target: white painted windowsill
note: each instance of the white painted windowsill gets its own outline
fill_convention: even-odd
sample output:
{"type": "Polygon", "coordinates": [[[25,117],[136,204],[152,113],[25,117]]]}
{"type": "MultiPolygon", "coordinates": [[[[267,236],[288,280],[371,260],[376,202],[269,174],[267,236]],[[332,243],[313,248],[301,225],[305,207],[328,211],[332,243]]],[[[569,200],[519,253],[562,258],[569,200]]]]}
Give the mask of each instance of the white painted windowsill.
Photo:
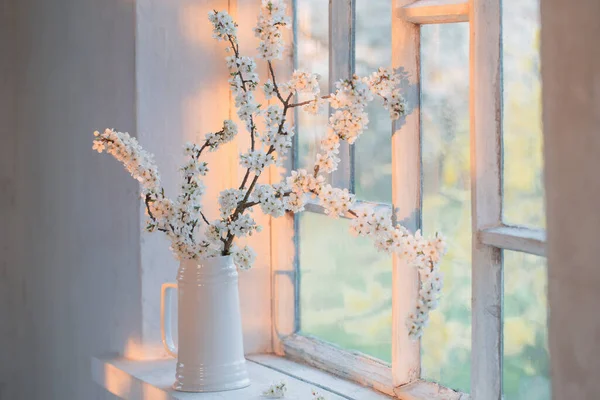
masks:
{"type": "Polygon", "coordinates": [[[140,400],[169,400],[173,399],[202,400],[256,400],[267,399],[260,394],[272,384],[283,380],[287,383],[288,389],[285,399],[294,400],[312,400],[312,389],[316,390],[328,400],[389,400],[390,397],[352,382],[341,379],[320,370],[279,357],[265,354],[247,356],[251,385],[246,388],[232,391],[209,393],[186,393],[174,391],[171,387],[174,379],[176,361],[172,359],[135,361],[122,358],[92,358],[92,374],[95,381],[111,393],[123,399],[140,400]]]}

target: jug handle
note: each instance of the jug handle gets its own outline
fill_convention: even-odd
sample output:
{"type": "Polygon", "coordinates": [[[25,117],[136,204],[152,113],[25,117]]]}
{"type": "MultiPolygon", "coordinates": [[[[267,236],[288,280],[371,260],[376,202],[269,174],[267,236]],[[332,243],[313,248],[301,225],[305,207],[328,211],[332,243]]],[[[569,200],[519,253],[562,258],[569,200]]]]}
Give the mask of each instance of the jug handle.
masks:
{"type": "Polygon", "coordinates": [[[177,350],[174,344],[172,334],[171,314],[172,306],[172,290],[177,289],[177,284],[173,283],[166,283],[161,286],[161,336],[163,345],[167,353],[177,359],[177,350]],[[164,324],[166,320],[168,320],[168,324],[164,324]]]}

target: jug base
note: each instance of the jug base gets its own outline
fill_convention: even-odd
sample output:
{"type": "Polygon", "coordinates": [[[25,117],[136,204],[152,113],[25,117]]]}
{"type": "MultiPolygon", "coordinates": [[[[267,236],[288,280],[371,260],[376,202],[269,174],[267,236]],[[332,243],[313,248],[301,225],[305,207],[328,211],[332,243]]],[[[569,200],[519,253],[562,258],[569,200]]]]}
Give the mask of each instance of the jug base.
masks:
{"type": "Polygon", "coordinates": [[[182,392],[217,392],[235,390],[241,389],[250,386],[250,379],[245,379],[239,381],[227,383],[228,384],[206,385],[187,385],[183,383],[179,382],[175,382],[172,387],[174,390],[182,392]]]}

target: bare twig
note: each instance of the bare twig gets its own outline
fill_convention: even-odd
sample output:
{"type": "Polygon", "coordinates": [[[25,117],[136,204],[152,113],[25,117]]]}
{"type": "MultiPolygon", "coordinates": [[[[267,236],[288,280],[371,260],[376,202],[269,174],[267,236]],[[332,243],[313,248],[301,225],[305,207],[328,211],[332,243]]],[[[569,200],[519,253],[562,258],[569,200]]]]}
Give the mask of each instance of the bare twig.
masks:
{"type": "MultiPolygon", "coordinates": [[[[269,59],[268,64],[269,71],[270,73],[272,78],[274,89],[275,92],[278,98],[284,106],[287,105],[287,101],[283,99],[283,98],[279,90],[276,80],[273,67],[271,62],[269,59]]],[[[289,102],[289,98],[288,96],[288,100],[289,102]]]]}
{"type": "Polygon", "coordinates": [[[210,223],[203,213],[204,212],[200,211],[200,214],[202,218],[207,225],[210,225],[210,223]]]}

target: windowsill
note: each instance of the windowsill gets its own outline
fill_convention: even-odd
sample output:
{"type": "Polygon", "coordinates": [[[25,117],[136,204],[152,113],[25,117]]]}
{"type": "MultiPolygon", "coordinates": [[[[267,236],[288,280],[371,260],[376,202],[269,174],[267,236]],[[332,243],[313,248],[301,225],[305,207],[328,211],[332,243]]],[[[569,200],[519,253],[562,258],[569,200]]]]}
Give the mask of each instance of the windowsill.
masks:
{"type": "Polygon", "coordinates": [[[177,392],[171,388],[174,378],[176,360],[172,359],[135,361],[122,358],[92,358],[92,374],[95,381],[111,393],[122,398],[134,400],[150,399],[241,400],[255,400],[266,399],[260,394],[273,383],[284,380],[289,388],[285,399],[304,400],[312,399],[311,391],[315,389],[329,400],[389,400],[390,397],[352,382],[344,380],[312,367],[272,355],[248,355],[248,370],[251,380],[251,386],[240,390],[211,393],[189,393],[177,392]]]}

